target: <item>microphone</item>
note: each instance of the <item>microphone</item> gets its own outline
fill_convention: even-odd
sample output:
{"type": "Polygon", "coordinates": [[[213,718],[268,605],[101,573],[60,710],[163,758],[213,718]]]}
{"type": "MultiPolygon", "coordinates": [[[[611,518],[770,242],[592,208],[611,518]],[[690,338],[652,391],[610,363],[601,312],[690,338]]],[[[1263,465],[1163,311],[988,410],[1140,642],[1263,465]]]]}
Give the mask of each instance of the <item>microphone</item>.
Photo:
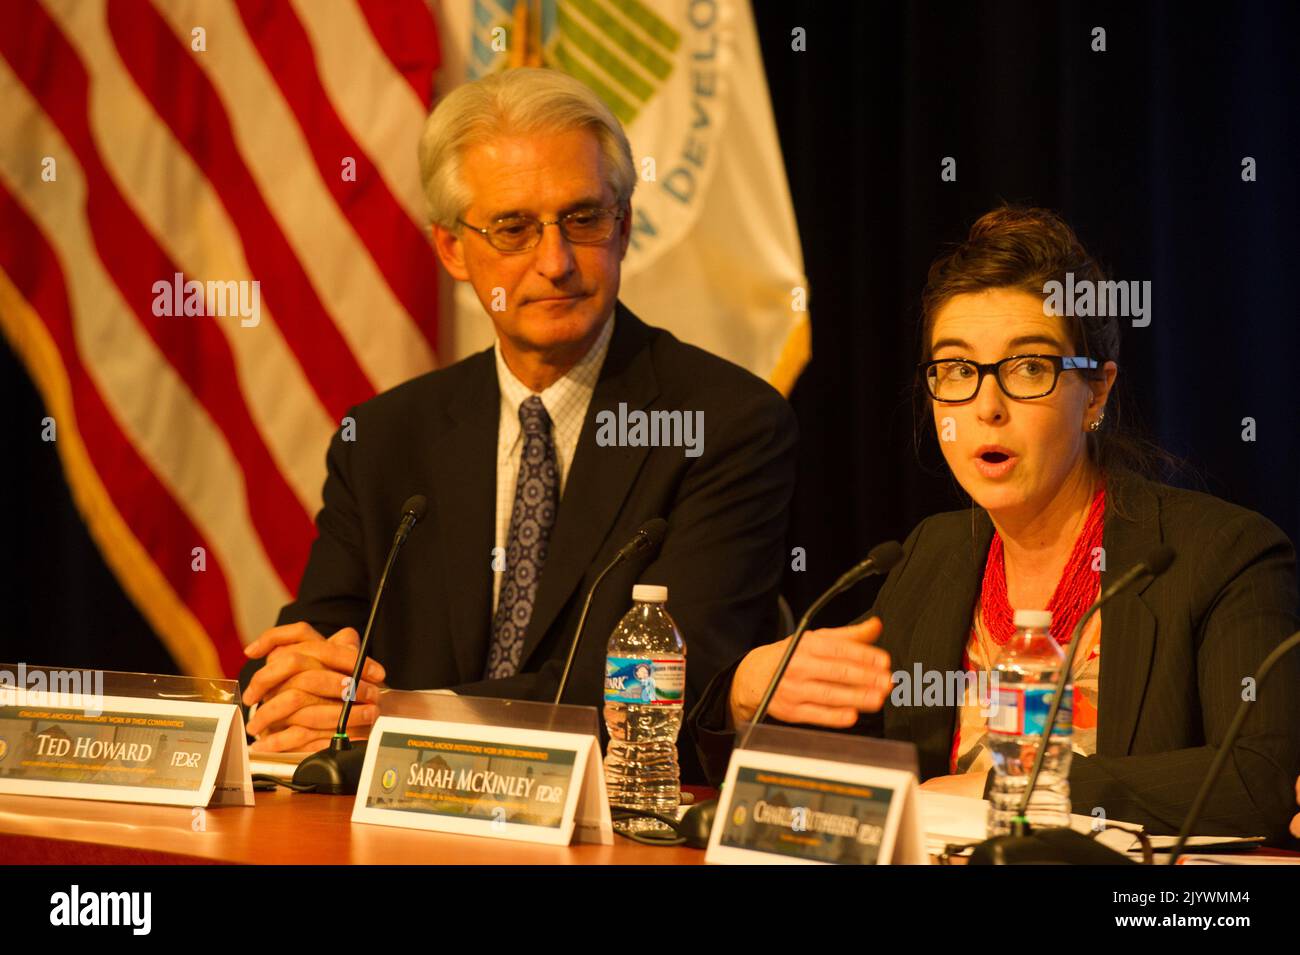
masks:
{"type": "Polygon", "coordinates": [[[1072,680],[1072,671],[1083,631],[1093,615],[1112,599],[1129,588],[1140,579],[1159,576],[1172,564],[1176,554],[1168,545],[1161,545],[1149,554],[1147,559],[1133,566],[1105,589],[1076,623],[1066,650],[1030,777],[1012,822],[1010,835],[991,838],[977,845],[970,860],[971,864],[1008,864],[1053,861],[1068,863],[1090,864],[1131,860],[1070,829],[1045,831],[1047,838],[1036,844],[1029,841],[1044,834],[1033,834],[1027,818],[1028,807],[1044,762],[1050,738],[1067,686],[1072,680]],[[1043,857],[1044,848],[1057,855],[1043,857]]]}
{"type": "Polygon", "coordinates": [[[356,793],[364,760],[365,744],[354,746],[346,734],[346,727],[360,679],[379,606],[390,573],[399,552],[415,524],[423,518],[427,509],[427,500],[422,494],[409,497],[402,507],[402,513],[370,609],[348,690],[335,733],[327,749],[311,754],[298,765],[293,778],[294,786],[312,787],[302,790],[334,795],[351,795],[356,793]]]}
{"type": "MultiPolygon", "coordinates": [[[[768,684],[746,732],[738,748],[746,748],[757,725],[764,719],[772,697],[813,617],[836,596],[868,576],[888,573],[902,558],[903,549],[897,541],[889,541],[876,546],[865,559],[846,572],[809,607],[800,620],[784,654],[768,684]]],[[[718,803],[716,798],[699,802],[689,808],[679,823],[672,826],[686,844],[696,848],[707,848],[716,815],[718,803]]],[[[867,619],[865,615],[853,623],[867,619]]]]}
{"type": "Polygon", "coordinates": [[[606,576],[619,565],[634,556],[655,551],[662,543],[667,533],[667,522],[661,518],[653,518],[642,525],[630,541],[621,548],[613,559],[600,573],[587,593],[558,687],[553,702],[559,704],[568,682],[575,657],[583,632],[594,594],[606,576]]]}
{"type": "Polygon", "coordinates": [[[403,506],[401,519],[394,536],[394,547],[400,547],[405,541],[414,525],[424,517],[427,509],[427,499],[422,495],[417,494],[409,497],[403,506]]]}
{"type": "Polygon", "coordinates": [[[889,541],[876,546],[865,559],[846,572],[812,604],[801,618],[756,710],[739,748],[745,749],[755,728],[765,717],[772,698],[801,640],[813,617],[825,607],[833,598],[868,576],[888,573],[902,558],[903,549],[897,541],[889,541]]]}
{"type": "MultiPolygon", "coordinates": [[[[1194,800],[1171,851],[1168,864],[1176,864],[1214,786],[1217,781],[1247,718],[1253,701],[1247,698],[1241,704],[1194,800]]],[[[1300,630],[1288,637],[1265,658],[1254,677],[1254,683],[1257,692],[1277,661],[1288,652],[1300,645],[1300,630]]]]}

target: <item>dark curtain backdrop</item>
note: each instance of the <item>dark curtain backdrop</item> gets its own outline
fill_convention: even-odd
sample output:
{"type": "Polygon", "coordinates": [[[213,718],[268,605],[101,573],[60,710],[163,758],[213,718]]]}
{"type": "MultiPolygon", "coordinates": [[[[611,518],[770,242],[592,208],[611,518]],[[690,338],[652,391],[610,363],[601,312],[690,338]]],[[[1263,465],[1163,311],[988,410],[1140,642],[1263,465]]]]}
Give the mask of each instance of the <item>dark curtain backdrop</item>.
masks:
{"type": "MultiPolygon", "coordinates": [[[[974,219],[1002,200],[1030,202],[1060,210],[1117,278],[1153,282],[1151,325],[1126,330],[1121,363],[1127,413],[1189,466],[1179,480],[1265,513],[1294,539],[1300,536],[1300,380],[1297,98],[1300,18],[1294,5],[967,3],[938,4],[798,3],[755,0],[755,13],[810,281],[814,356],[792,398],[802,427],[800,472],[789,543],[806,551],[807,570],[787,573],[786,591],[796,612],[878,540],[901,538],[926,514],[966,505],[923,422],[920,442],[912,397],[919,295],[928,264],[944,244],[959,240],[974,219]],[[940,161],[956,158],[957,182],[940,181],[940,161]],[[1257,182],[1241,181],[1241,159],[1257,161],[1257,182]],[[1092,30],[1106,28],[1106,52],[1092,52],[1092,30]],[[1240,439],[1246,416],[1256,420],[1256,442],[1240,439]],[[791,50],[792,30],[805,29],[807,50],[791,50]]],[[[8,412],[10,501],[0,659],[167,672],[171,660],[107,571],[73,508],[53,447],[38,439],[42,402],[8,347],[0,355],[0,399],[8,412]]],[[[866,587],[826,614],[835,623],[871,597],[866,587]]]]}
{"type": "MultiPolygon", "coordinates": [[[[962,239],[973,220],[1003,200],[1047,206],[1061,212],[1117,278],[1152,281],[1151,325],[1125,329],[1120,378],[1130,417],[1189,466],[1179,480],[1265,513],[1295,540],[1300,532],[1300,316],[1294,292],[1300,248],[1297,230],[1297,19],[1295,5],[1048,3],[789,4],[760,2],[755,10],[811,288],[814,357],[792,397],[802,429],[800,469],[790,544],[807,548],[807,571],[787,573],[786,592],[797,612],[881,539],[902,538],[925,515],[970,504],[948,475],[927,418],[918,450],[912,369],[919,356],[919,298],[929,264],[944,245],[962,239]],[[941,182],[940,163],[946,155],[957,159],[957,182],[941,182]],[[1242,157],[1257,159],[1258,181],[1241,181],[1242,157]],[[791,51],[791,30],[807,29],[807,52],[791,51]],[[1092,28],[1106,29],[1106,52],[1092,52],[1092,28]],[[1244,417],[1257,421],[1257,441],[1241,441],[1244,417]]],[[[868,587],[827,612],[827,622],[840,622],[873,594],[868,587]]]]}

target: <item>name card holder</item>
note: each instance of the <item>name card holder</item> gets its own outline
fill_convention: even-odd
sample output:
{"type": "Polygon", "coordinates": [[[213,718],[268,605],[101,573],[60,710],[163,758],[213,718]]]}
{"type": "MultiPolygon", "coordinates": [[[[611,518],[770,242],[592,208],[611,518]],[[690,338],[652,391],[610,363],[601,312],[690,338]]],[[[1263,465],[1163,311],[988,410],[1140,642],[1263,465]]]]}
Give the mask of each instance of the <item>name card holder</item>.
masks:
{"type": "Polygon", "coordinates": [[[247,746],[237,681],[167,675],[0,664],[0,793],[200,807],[254,804],[247,746]]]}
{"type": "Polygon", "coordinates": [[[929,864],[918,805],[916,749],[912,744],[766,724],[756,727],[747,748],[732,752],[706,854],[706,862],[728,864],[929,864]]]}
{"type": "Polygon", "coordinates": [[[568,846],[573,841],[612,845],[613,836],[599,743],[599,719],[596,708],[449,695],[437,692],[387,690],[380,693],[380,716],[371,730],[351,821],[355,822],[568,846]]]}

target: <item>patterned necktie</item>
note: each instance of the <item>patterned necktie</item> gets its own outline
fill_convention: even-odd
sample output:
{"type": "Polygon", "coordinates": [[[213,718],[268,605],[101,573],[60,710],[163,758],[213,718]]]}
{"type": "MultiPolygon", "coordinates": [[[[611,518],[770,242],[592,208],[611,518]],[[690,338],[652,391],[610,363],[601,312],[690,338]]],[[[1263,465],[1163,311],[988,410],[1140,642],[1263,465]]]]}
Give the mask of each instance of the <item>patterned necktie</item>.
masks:
{"type": "Polygon", "coordinates": [[[548,543],[558,507],[558,472],[550,418],[540,398],[532,395],[520,405],[519,414],[523,440],[523,446],[507,540],[505,573],[493,622],[493,637],[485,673],[487,679],[511,677],[519,671],[525,632],[533,611],[537,587],[547,555],[548,543]]]}

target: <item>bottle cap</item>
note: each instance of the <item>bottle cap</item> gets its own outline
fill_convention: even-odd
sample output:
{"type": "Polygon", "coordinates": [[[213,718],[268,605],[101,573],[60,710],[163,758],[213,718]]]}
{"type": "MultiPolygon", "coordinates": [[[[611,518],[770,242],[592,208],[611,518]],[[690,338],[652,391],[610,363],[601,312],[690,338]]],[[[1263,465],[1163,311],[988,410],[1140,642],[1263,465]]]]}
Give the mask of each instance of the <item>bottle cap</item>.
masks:
{"type": "Polygon", "coordinates": [[[668,587],[660,585],[636,584],[633,589],[632,600],[639,602],[665,603],[668,598],[668,587]]]}
{"type": "Polygon", "coordinates": [[[1052,618],[1050,611],[1042,610],[1015,610],[1013,620],[1014,626],[1018,628],[1031,628],[1041,630],[1049,630],[1052,618]]]}

